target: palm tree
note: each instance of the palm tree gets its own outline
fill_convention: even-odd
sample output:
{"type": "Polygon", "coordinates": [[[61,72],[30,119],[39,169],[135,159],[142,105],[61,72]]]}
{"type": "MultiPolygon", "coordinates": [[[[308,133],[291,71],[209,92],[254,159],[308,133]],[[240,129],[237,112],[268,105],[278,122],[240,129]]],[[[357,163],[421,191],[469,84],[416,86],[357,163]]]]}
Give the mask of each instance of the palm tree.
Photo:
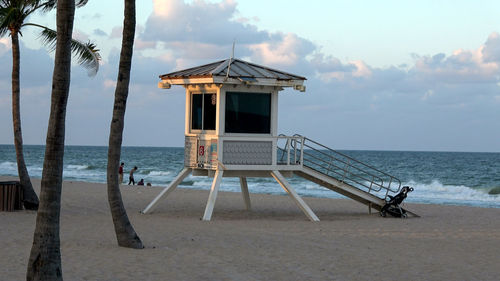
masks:
{"type": "MultiPolygon", "coordinates": [[[[46,27],[37,24],[25,22],[28,17],[36,11],[47,11],[53,9],[58,2],[54,0],[45,1],[35,0],[0,0],[0,37],[7,35],[11,35],[13,60],[12,69],[12,109],[13,119],[14,141],[19,176],[24,198],[24,206],[26,209],[37,210],[39,201],[37,196],[33,189],[24,159],[20,112],[20,58],[19,35],[22,35],[21,31],[24,27],[31,26],[42,29],[41,36],[44,44],[49,45],[53,49],[55,48],[56,32],[46,27]]],[[[92,43],[82,43],[72,39],[71,46],[73,51],[78,58],[81,65],[89,69],[89,74],[94,74],[98,71],[100,57],[98,51],[92,43]]],[[[78,5],[84,5],[86,1],[79,1],[78,5]]]]}
{"type": "Polygon", "coordinates": [[[112,121],[110,127],[107,174],[108,199],[119,246],[142,249],[144,247],[141,241],[130,222],[123,204],[117,175],[120,159],[123,129],[124,127],[124,118],[129,86],[131,65],[135,32],[135,0],[124,0],[124,22],[122,44],[120,57],[118,77],[115,92],[115,97],[112,121]]]}
{"type": "MultiPolygon", "coordinates": [[[[62,272],[59,231],[64,149],[66,108],[69,95],[72,45],[72,35],[75,7],[75,0],[60,0],[56,2],[52,1],[53,5],[57,7],[57,38],[55,46],[55,58],[52,85],[51,106],[46,142],[46,146],[41,183],[40,204],[37,214],[34,236],[26,276],[26,280],[62,280],[62,272]]],[[[86,0],[79,0],[78,4],[84,5],[86,0]]]]}

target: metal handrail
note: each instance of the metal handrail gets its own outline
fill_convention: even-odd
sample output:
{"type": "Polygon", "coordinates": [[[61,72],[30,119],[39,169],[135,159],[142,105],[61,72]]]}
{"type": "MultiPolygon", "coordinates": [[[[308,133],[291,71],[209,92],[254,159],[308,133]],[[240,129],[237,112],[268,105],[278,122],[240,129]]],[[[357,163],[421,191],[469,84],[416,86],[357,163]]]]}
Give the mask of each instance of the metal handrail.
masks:
{"type": "MultiPolygon", "coordinates": [[[[371,186],[374,184],[380,188],[377,189],[369,188],[373,191],[380,191],[384,187],[383,183],[383,179],[375,175],[370,175],[372,176],[371,180],[358,174],[354,174],[350,178],[347,174],[352,174],[349,170],[349,166],[359,172],[364,173],[365,171],[355,166],[352,166],[348,161],[346,162],[340,159],[337,159],[327,154],[320,151],[315,151],[330,158],[330,161],[317,157],[312,154],[305,152],[304,151],[304,155],[308,156],[318,161],[328,165],[328,166],[323,173],[327,175],[336,174],[341,178],[337,178],[342,182],[346,182],[348,179],[361,185],[366,185],[362,182],[358,182],[355,178],[358,178],[362,180],[369,181],[371,186]],[[343,168],[337,165],[333,164],[335,160],[341,163],[345,164],[343,168]],[[332,167],[340,169],[344,173],[339,173],[339,172],[331,168],[332,167]],[[375,178],[379,180],[375,184],[375,178]]],[[[315,162],[307,158],[305,161],[318,166],[323,167],[317,162],[315,162]]]]}
{"type": "Polygon", "coordinates": [[[385,200],[390,192],[395,193],[399,192],[401,185],[401,181],[397,178],[340,152],[336,151],[317,142],[303,136],[297,134],[291,137],[280,135],[280,138],[286,138],[287,142],[284,148],[277,147],[282,153],[280,161],[283,161],[284,154],[288,155],[286,164],[290,165],[290,153],[293,149],[294,159],[294,164],[297,164],[296,158],[299,154],[301,160],[297,163],[312,169],[355,187],[359,189],[365,190],[370,193],[375,192],[385,191],[385,200]]]}
{"type": "Polygon", "coordinates": [[[281,152],[281,158],[277,159],[278,164],[293,165],[301,165],[303,157],[302,154],[304,148],[296,146],[297,145],[292,146],[292,142],[296,142],[298,138],[300,144],[304,143],[302,136],[294,136],[292,137],[281,134],[277,137],[277,140],[286,139],[286,143],[284,148],[278,147],[278,152],[281,152]],[[293,152],[293,160],[291,163],[291,155],[293,152]],[[286,161],[283,159],[286,155],[286,161]]]}

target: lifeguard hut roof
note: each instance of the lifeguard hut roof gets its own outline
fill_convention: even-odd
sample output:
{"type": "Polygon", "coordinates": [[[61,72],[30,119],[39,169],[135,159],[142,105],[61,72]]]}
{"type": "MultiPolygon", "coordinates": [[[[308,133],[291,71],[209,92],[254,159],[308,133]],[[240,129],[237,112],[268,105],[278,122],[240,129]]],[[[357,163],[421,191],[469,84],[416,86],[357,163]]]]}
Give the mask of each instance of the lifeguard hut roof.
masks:
{"type": "Polygon", "coordinates": [[[304,77],[252,63],[238,59],[227,59],[208,64],[164,74],[159,76],[163,83],[183,85],[187,84],[210,83],[239,84],[261,85],[289,87],[301,86],[306,78],[304,77]]]}

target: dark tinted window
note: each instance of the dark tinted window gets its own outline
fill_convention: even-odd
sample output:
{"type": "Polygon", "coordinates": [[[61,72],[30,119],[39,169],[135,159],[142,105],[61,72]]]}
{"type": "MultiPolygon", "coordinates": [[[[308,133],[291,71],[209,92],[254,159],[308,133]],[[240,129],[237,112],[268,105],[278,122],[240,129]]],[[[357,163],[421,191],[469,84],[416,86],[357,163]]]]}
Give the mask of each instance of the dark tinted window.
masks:
{"type": "Polygon", "coordinates": [[[201,94],[193,94],[192,97],[192,129],[197,129],[201,130],[202,128],[202,122],[203,98],[202,100],[203,95],[201,94]]]}
{"type": "Polygon", "coordinates": [[[216,124],[216,94],[204,94],[204,110],[203,129],[206,130],[215,130],[216,124]]]}
{"type": "Polygon", "coordinates": [[[270,116],[271,112],[271,94],[252,93],[234,92],[226,92],[225,131],[229,133],[257,133],[266,134],[270,133],[270,126],[271,120],[270,116]]]}
{"type": "Polygon", "coordinates": [[[192,94],[191,121],[191,128],[195,130],[215,130],[216,124],[216,94],[192,94]]]}

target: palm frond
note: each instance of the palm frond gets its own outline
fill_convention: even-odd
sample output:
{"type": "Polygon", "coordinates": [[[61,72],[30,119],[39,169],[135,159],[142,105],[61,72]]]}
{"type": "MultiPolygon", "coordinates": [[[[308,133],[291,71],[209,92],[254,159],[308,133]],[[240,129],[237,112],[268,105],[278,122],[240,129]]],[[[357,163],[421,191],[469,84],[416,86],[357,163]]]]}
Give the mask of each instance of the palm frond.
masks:
{"type": "Polygon", "coordinates": [[[23,12],[24,7],[21,5],[17,5],[11,4],[13,5],[4,5],[0,6],[0,36],[3,36],[8,33],[12,27],[16,27],[17,30],[19,30],[27,15],[26,16],[23,12]]]}
{"type": "Polygon", "coordinates": [[[40,0],[28,0],[18,1],[0,0],[0,36],[4,36],[6,34],[10,31],[20,32],[22,25],[23,27],[24,22],[28,16],[39,8],[40,0]]]}
{"type": "Polygon", "coordinates": [[[2,37],[8,33],[9,31],[9,24],[10,20],[9,18],[10,10],[12,10],[8,7],[5,7],[1,6],[0,9],[0,37],[2,37]]]}
{"type": "Polygon", "coordinates": [[[43,7],[43,9],[42,7],[43,12],[47,12],[52,10],[56,8],[57,6],[57,0],[49,0],[42,3],[43,7]]]}
{"type": "MultiPolygon", "coordinates": [[[[43,8],[44,11],[49,11],[55,9],[57,6],[57,0],[48,0],[43,3],[44,7],[43,8]]],[[[76,7],[79,8],[84,6],[87,4],[88,0],[77,0],[75,3],[76,7]]]]}
{"type": "MultiPolygon", "coordinates": [[[[71,47],[74,57],[78,60],[78,64],[87,69],[89,76],[95,76],[99,69],[99,63],[101,59],[100,53],[95,44],[90,42],[84,43],[72,38],[71,47]]],[[[56,31],[48,28],[44,28],[40,35],[41,38],[44,45],[48,46],[51,51],[55,50],[57,39],[57,35],[56,31]]]]}
{"type": "Polygon", "coordinates": [[[76,7],[79,8],[85,6],[87,4],[88,0],[79,0],[77,1],[76,2],[76,7]]]}

